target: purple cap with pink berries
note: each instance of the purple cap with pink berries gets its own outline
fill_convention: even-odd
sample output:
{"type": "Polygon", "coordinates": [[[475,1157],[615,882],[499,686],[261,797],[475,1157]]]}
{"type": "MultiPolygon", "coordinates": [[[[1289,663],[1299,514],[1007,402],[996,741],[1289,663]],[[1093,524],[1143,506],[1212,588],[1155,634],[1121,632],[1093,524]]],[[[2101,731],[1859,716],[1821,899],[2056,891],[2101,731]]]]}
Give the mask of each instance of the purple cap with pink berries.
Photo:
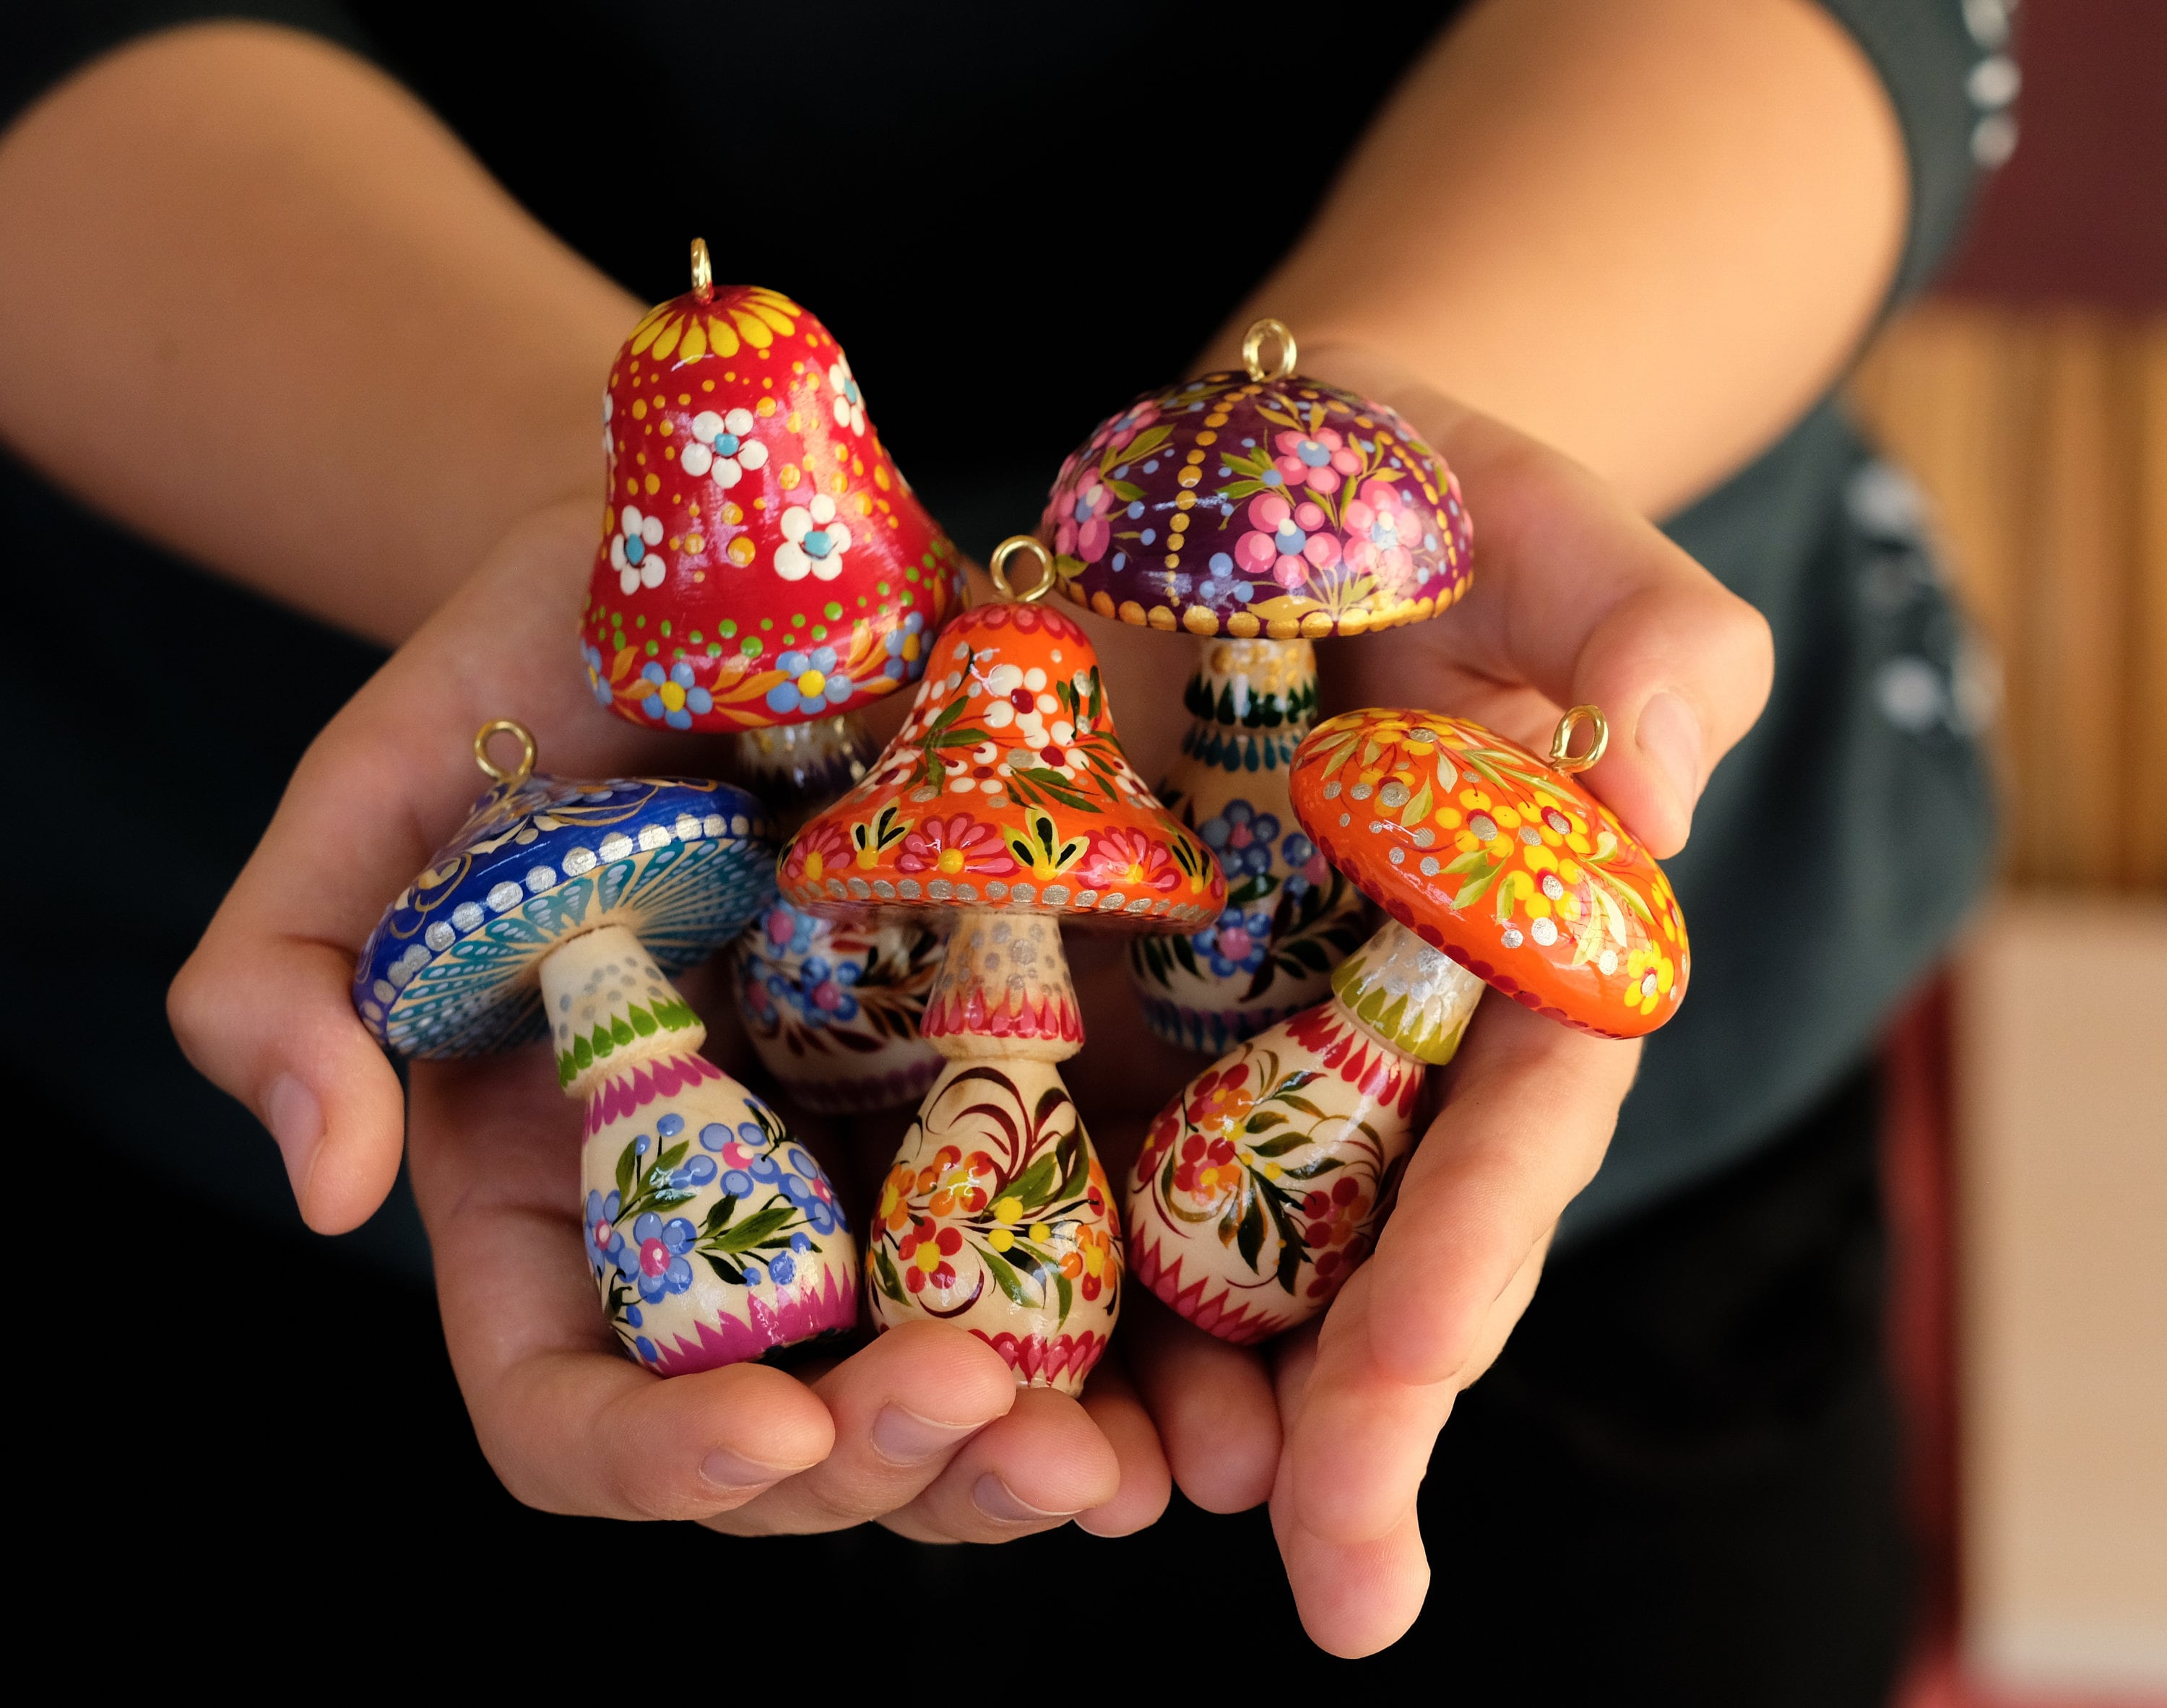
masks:
{"type": "Polygon", "coordinates": [[[1345,634],[1424,620],[1443,611],[1467,590],[1471,573],[1471,526],[1456,478],[1392,409],[1301,375],[1262,379],[1221,372],[1147,394],[1106,421],[1063,464],[1041,523],[1041,536],[1053,549],[1062,591],[1104,616],[1163,629],[1286,639],[1345,634]]]}

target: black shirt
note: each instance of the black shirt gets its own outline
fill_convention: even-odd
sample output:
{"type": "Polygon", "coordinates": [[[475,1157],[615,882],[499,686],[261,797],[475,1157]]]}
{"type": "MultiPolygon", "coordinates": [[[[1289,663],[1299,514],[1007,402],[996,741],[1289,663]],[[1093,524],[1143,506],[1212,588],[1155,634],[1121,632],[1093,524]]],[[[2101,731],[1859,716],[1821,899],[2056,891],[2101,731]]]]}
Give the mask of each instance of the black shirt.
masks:
{"type": "MultiPolygon", "coordinates": [[[[1110,408],[1175,374],[1293,241],[1396,76],[1458,7],[1375,4],[1326,29],[1307,6],[1131,6],[1094,13],[1001,3],[697,8],[649,0],[592,0],[533,13],[299,1],[253,6],[77,3],[0,29],[0,122],[94,53],[146,29],[195,17],[254,15],[323,34],[376,61],[425,98],[535,216],[632,292],[656,301],[682,289],[687,237],[705,235],[721,276],[767,283],[812,305],[848,347],[900,466],[967,550],[1033,523],[1059,460],[1110,408]],[[1251,182],[1232,138],[1221,167],[1179,174],[1165,142],[1200,87],[1279,101],[1258,43],[1299,43],[1302,72],[1301,147],[1274,152],[1269,188],[1251,182]],[[1200,214],[1177,256],[1151,235],[1169,207],[1200,214]]],[[[1824,400],[1757,462],[1666,524],[1673,537],[1770,619],[1778,658],[1768,712],[1714,775],[1687,851],[1668,865],[1694,935],[1693,997],[1650,1044],[1608,1163],[1567,1217],[1567,1237],[1642,1205],[1743,1153],[1812,1102],[1868,1049],[1885,1013],[1938,953],[1987,871],[1991,817],[1965,637],[1919,529],[1915,496],[1824,400]]],[[[107,1023],[8,1035],[8,1065],[111,1153],[290,1219],[278,1163],[246,1116],[190,1075],[164,1029],[162,991],[245,859],[302,748],[379,655],[173,562],[0,462],[0,504],[19,561],[67,571],[23,576],[2,708],[26,769],[50,789],[124,801],[126,830],[36,855],[45,903],[3,953],[15,986],[107,1023]],[[103,683],[47,645],[87,576],[143,668],[103,683]]],[[[1889,88],[1908,145],[1913,208],[1894,299],[1918,286],[1957,231],[1974,176],[1966,77],[1984,52],[1967,36],[1960,0],[1823,0],[1860,41],[1889,88]]],[[[396,1261],[426,1261],[404,1200],[357,1238],[396,1261]]]]}

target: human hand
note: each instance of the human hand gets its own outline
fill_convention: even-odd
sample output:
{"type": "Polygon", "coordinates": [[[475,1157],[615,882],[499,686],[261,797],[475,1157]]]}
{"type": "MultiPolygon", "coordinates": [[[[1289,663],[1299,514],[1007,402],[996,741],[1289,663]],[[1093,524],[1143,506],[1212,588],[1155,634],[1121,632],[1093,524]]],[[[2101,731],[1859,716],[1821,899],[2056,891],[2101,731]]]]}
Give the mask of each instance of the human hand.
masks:
{"type": "MultiPolygon", "coordinates": [[[[1428,1574],[1414,1510],[1415,1494],[1454,1399],[1494,1358],[1533,1293],[1556,1219],[1598,1167],[1638,1061],[1638,1044],[1598,1040],[1496,999],[1481,1005],[1454,1064],[1439,1076],[1443,1107],[1412,1157],[1378,1248],[1314,1329],[1288,1335],[1264,1357],[1221,1345],[1131,1294],[1124,1334],[1128,1357],[1183,1490],[1205,1507],[1229,1511],[1270,1496],[1275,1531],[1309,1634],[1332,1652],[1359,1656],[1396,1641],[1420,1611],[1428,1574]]],[[[1772,677],[1767,624],[1584,468],[1507,427],[1452,404],[1361,351],[1306,352],[1303,369],[1396,405],[1445,456],[1460,476],[1476,530],[1476,576],[1469,596],[1435,621],[1318,648],[1327,711],[1366,704],[1419,706],[1471,717],[1539,750],[1566,706],[1600,705],[1613,732],[1606,758],[1582,777],[1659,856],[1682,847],[1709,770],[1757,717],[1772,677]]],[[[1202,1065],[1191,1057],[1177,1074],[1147,1076],[1133,1006],[1108,1002],[1079,966],[1095,1042],[1126,1066],[1120,1076],[1075,1076],[1098,1095],[1088,1113],[1115,1168],[1166,1092],[1202,1065]]]]}
{"type": "MultiPolygon", "coordinates": [[[[1115,1373],[1094,1387],[1088,1407],[1056,1394],[1020,1393],[999,1354],[962,1332],[929,1324],[800,1376],[744,1365],[662,1381],[623,1362],[591,1294],[575,1219],[580,1122],[540,1048],[479,1062],[414,1065],[411,1165],[414,1188],[432,1239],[448,1346],[484,1451],[516,1495],[554,1510],[691,1518],[747,1532],[827,1528],[874,1516],[920,1538],[1003,1540],[1083,1515],[1089,1527],[1110,1532],[1150,1521],[1165,1501],[1166,1473],[1150,1426],[1115,1373]]],[[[280,1145],[305,1219],[327,1234],[354,1227],[380,1203],[397,1174],[407,1115],[396,1075],[350,1007],[353,959],[384,905],[422,867],[479,789],[469,748],[481,722],[514,711],[532,729],[550,769],[571,775],[707,771],[723,758],[718,745],[644,730],[597,711],[575,669],[573,633],[594,545],[595,506],[585,498],[543,510],[518,526],[312,743],[263,839],[172,988],[168,1008],[177,1036],[197,1067],[257,1112],[280,1145]]],[[[730,1034],[718,1025],[711,1052],[729,1062],[730,1034]]]]}

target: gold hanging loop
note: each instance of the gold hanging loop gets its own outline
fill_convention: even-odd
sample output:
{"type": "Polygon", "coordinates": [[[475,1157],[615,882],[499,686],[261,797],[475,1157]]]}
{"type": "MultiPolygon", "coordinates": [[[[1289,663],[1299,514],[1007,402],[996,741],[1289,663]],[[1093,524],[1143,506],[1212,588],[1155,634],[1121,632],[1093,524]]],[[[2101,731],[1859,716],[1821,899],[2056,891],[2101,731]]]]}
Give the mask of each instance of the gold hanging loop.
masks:
{"type": "Polygon", "coordinates": [[[1548,755],[1550,766],[1559,772],[1570,775],[1587,770],[1598,763],[1606,750],[1609,734],[1607,720],[1600,709],[1591,704],[1583,704],[1567,710],[1557,724],[1548,755]],[[1591,728],[1591,740],[1586,751],[1576,758],[1571,754],[1570,746],[1576,727],[1584,721],[1591,728]]]}
{"type": "Polygon", "coordinates": [[[1030,534],[1018,534],[1004,540],[995,547],[988,562],[988,574],[1002,597],[1019,602],[1036,603],[1054,588],[1057,577],[1052,555],[1042,542],[1030,534]],[[1011,586],[1007,574],[1009,563],[1019,555],[1031,557],[1036,564],[1040,574],[1036,585],[1027,591],[1018,592],[1011,586]]]}
{"type": "Polygon", "coordinates": [[[696,237],[691,242],[691,264],[692,290],[697,300],[705,303],[711,299],[713,288],[713,271],[708,249],[702,238],[696,237]]]}
{"type": "Polygon", "coordinates": [[[511,719],[494,719],[482,727],[474,742],[474,754],[478,766],[493,782],[515,788],[527,780],[532,772],[537,756],[537,746],[533,736],[525,726],[511,719]],[[516,737],[521,746],[521,757],[516,767],[508,771],[493,762],[488,750],[491,740],[501,733],[516,737]]]}
{"type": "Polygon", "coordinates": [[[1266,317],[1253,321],[1245,334],[1242,352],[1244,368],[1250,380],[1261,383],[1286,379],[1295,374],[1297,344],[1290,328],[1280,320],[1266,317]],[[1277,362],[1268,370],[1262,359],[1265,343],[1276,339],[1279,352],[1277,362]]]}

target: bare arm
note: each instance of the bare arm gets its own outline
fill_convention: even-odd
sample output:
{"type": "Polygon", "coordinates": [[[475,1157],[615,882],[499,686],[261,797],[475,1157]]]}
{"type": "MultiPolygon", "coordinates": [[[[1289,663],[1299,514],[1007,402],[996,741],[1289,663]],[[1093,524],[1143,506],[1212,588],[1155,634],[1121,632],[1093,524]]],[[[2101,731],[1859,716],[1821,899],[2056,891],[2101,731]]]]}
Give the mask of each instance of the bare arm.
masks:
{"type": "Polygon", "coordinates": [[[1892,279],[1904,233],[1907,193],[1903,141],[1885,91],[1851,37],[1809,0],[1486,0],[1428,53],[1368,134],[1307,235],[1214,348],[1226,361],[1253,314],[1274,314],[1299,329],[1306,351],[1353,346],[1576,458],[1651,515],[1691,499],[1750,458],[1831,383],[1865,332],[1892,279]]]}
{"type": "Polygon", "coordinates": [[[246,584],[354,632],[396,642],[438,606],[516,519],[562,495],[593,489],[600,452],[599,379],[641,306],[568,250],[519,209],[418,101],[355,57],[309,37],[268,27],[220,24],[158,34],[97,61],[50,93],[0,138],[0,436],[58,483],[150,537],[246,584]]]}

